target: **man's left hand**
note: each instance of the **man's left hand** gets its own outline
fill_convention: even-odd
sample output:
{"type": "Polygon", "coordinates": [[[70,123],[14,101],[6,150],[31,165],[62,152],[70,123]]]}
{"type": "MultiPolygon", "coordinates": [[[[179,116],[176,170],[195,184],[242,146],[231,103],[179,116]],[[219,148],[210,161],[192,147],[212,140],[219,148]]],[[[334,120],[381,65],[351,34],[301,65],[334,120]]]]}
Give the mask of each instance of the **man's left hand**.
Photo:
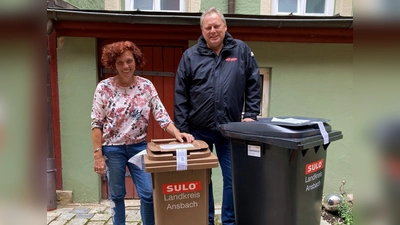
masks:
{"type": "Polygon", "coordinates": [[[244,122],[251,122],[256,121],[254,119],[250,118],[245,118],[241,121],[244,122]]]}

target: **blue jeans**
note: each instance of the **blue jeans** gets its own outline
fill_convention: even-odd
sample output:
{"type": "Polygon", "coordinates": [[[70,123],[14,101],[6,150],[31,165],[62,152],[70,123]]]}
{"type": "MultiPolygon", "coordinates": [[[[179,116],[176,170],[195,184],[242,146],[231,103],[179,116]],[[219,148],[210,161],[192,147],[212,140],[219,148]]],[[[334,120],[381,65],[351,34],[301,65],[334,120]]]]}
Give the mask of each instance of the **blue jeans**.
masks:
{"type": "MultiPolygon", "coordinates": [[[[107,168],[106,173],[108,180],[110,195],[110,205],[113,223],[115,225],[125,225],[125,205],[124,198],[126,194],[125,183],[126,166],[128,166],[133,181],[136,187],[140,201],[140,211],[143,225],[155,225],[154,215],[151,174],[144,172],[144,170],[139,168],[135,165],[128,162],[130,158],[146,148],[148,143],[144,142],[136,144],[129,145],[103,146],[102,149],[103,154],[107,157],[106,162],[107,168]]],[[[143,164],[141,168],[144,168],[143,164]]]]}
{"type": "MultiPolygon", "coordinates": [[[[205,141],[208,145],[211,151],[213,151],[213,144],[216,148],[216,153],[222,171],[223,179],[223,194],[221,214],[222,225],[235,225],[234,204],[233,200],[232,181],[231,161],[230,154],[230,144],[228,139],[222,135],[219,131],[205,130],[195,130],[191,132],[195,139],[205,141]]],[[[214,203],[212,181],[210,178],[209,193],[209,225],[214,225],[214,216],[215,212],[214,203]]]]}

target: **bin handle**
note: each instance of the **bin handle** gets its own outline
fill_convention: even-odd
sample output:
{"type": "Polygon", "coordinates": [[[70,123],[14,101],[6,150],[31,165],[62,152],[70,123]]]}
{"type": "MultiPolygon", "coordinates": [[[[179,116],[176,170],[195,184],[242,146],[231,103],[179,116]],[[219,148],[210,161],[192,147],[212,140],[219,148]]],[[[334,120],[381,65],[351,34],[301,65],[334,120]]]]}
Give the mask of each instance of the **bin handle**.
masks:
{"type": "Polygon", "coordinates": [[[177,141],[177,139],[175,138],[170,138],[168,139],[151,139],[152,144],[153,143],[157,143],[170,142],[177,141]]]}

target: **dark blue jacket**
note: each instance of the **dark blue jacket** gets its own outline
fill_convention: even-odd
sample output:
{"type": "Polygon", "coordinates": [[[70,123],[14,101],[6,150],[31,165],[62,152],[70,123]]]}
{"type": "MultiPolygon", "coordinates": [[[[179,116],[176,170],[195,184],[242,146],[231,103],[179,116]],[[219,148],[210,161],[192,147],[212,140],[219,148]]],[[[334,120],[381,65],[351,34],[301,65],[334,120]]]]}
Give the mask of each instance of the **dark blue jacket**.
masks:
{"type": "Polygon", "coordinates": [[[192,130],[201,129],[218,130],[218,125],[230,122],[237,122],[242,120],[242,111],[244,111],[243,118],[251,118],[256,119],[260,112],[261,90],[260,91],[259,69],[257,63],[253,54],[249,47],[243,41],[233,38],[227,31],[224,40],[224,46],[218,55],[208,47],[202,35],[199,39],[198,43],[185,51],[179,65],[176,76],[175,90],[174,119],[175,126],[182,132],[189,132],[192,130]]]}

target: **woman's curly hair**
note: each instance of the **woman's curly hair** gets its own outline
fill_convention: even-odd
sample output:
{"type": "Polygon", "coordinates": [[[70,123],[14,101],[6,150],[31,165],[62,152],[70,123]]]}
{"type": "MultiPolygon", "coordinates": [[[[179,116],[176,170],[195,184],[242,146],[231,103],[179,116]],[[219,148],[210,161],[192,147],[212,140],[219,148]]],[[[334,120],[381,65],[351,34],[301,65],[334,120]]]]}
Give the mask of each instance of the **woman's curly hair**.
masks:
{"type": "Polygon", "coordinates": [[[122,55],[125,51],[131,51],[134,57],[136,66],[143,66],[145,65],[145,61],[143,53],[141,51],[133,42],[129,41],[118,41],[120,42],[115,42],[104,46],[102,50],[102,54],[101,61],[104,67],[110,69],[115,69],[116,61],[116,59],[122,55]]]}

